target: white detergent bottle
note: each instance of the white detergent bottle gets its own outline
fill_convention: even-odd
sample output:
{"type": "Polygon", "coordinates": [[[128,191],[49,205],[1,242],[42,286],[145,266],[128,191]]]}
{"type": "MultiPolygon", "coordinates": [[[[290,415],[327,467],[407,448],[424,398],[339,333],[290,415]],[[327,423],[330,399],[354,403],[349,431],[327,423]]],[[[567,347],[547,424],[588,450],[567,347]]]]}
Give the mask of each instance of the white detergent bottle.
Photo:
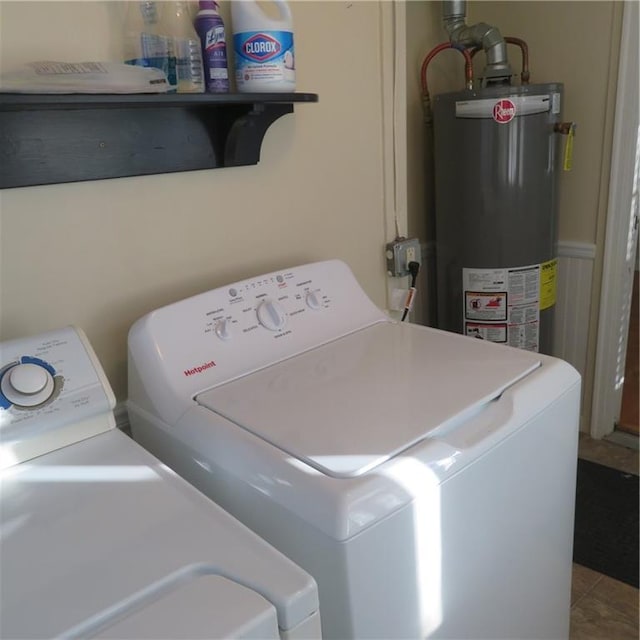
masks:
{"type": "Polygon", "coordinates": [[[275,18],[268,16],[256,0],[232,0],[231,11],[236,87],[239,92],[295,92],[295,63],[292,18],[290,7],[285,0],[271,0],[279,15],[275,18]]]}

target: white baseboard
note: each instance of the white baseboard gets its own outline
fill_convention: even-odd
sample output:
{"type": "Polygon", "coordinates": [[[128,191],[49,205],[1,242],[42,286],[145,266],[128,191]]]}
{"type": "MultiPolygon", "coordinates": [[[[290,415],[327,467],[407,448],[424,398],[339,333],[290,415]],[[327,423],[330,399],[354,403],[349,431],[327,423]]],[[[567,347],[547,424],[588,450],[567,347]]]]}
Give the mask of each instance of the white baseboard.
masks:
{"type": "Polygon", "coordinates": [[[113,413],[116,421],[116,427],[124,432],[129,433],[130,431],[130,426],[127,409],[126,408],[126,401],[116,403],[113,413]]]}

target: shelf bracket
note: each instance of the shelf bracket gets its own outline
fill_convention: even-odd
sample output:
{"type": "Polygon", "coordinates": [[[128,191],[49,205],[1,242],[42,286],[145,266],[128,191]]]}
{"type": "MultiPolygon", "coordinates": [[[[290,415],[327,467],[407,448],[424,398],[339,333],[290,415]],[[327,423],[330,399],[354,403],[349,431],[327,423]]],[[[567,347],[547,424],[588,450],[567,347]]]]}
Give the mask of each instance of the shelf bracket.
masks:
{"type": "Polygon", "coordinates": [[[224,167],[255,164],[259,163],[262,141],[267,130],[272,123],[281,117],[293,111],[293,104],[255,104],[252,110],[245,115],[237,118],[231,126],[227,136],[224,154],[224,167]]]}

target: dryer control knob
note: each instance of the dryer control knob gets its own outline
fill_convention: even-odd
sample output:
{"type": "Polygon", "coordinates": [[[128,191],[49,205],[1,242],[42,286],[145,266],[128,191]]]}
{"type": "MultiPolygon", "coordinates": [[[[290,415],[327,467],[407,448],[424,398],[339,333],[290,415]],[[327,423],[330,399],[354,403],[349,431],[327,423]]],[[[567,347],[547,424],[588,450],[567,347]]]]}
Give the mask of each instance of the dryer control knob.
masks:
{"type": "Polygon", "coordinates": [[[229,324],[226,319],[222,319],[215,324],[214,331],[217,336],[222,340],[226,340],[230,339],[231,335],[229,328],[229,324]]]}
{"type": "Polygon", "coordinates": [[[2,379],[1,387],[3,393],[8,400],[17,405],[31,407],[41,404],[52,396],[54,389],[54,380],[50,373],[42,366],[31,363],[15,365],[8,371],[2,379]]]}
{"type": "Polygon", "coordinates": [[[316,292],[312,291],[307,294],[306,299],[306,303],[309,308],[313,310],[318,310],[322,307],[320,301],[316,292]]]}
{"type": "Polygon", "coordinates": [[[282,329],[286,326],[287,316],[281,305],[277,302],[266,298],[257,308],[257,316],[260,324],[270,331],[278,331],[282,329]]]}

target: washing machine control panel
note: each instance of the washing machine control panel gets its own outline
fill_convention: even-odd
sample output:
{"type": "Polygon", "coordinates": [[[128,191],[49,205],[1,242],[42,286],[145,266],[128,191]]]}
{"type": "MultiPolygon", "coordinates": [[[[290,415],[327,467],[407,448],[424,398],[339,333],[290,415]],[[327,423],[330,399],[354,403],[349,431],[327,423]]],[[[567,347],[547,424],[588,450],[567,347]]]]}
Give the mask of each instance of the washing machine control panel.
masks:
{"type": "Polygon", "coordinates": [[[262,338],[267,340],[271,337],[282,337],[304,327],[306,319],[301,315],[309,311],[331,311],[333,304],[331,288],[317,278],[302,281],[296,278],[295,269],[242,282],[210,292],[211,301],[216,303],[216,308],[207,315],[203,328],[204,334],[212,332],[219,339],[226,341],[237,340],[255,330],[269,332],[262,338]]]}
{"type": "Polygon", "coordinates": [[[96,417],[111,414],[115,401],[113,394],[96,357],[83,332],[75,327],[67,327],[31,337],[0,343],[0,433],[2,444],[0,455],[0,469],[33,457],[32,453],[42,454],[70,443],[69,441],[94,435],[96,417]]]}
{"type": "MultiPolygon", "coordinates": [[[[195,312],[200,318],[182,318],[182,322],[199,321],[198,333],[213,340],[235,345],[235,349],[244,349],[243,345],[259,346],[261,350],[269,350],[270,342],[298,334],[312,341],[322,332],[321,327],[330,327],[333,332],[348,331],[341,327],[343,319],[339,314],[348,312],[344,304],[344,282],[334,282],[327,278],[323,271],[311,272],[303,268],[295,268],[247,280],[216,289],[199,296],[200,310],[195,312]]],[[[182,303],[177,303],[179,313],[182,303]]]]}
{"type": "Polygon", "coordinates": [[[153,368],[171,380],[178,395],[188,394],[193,396],[199,392],[332,340],[374,323],[390,320],[367,296],[346,264],[336,259],[283,270],[227,285],[159,309],[140,319],[129,334],[130,359],[141,361],[136,367],[153,368]]]}

